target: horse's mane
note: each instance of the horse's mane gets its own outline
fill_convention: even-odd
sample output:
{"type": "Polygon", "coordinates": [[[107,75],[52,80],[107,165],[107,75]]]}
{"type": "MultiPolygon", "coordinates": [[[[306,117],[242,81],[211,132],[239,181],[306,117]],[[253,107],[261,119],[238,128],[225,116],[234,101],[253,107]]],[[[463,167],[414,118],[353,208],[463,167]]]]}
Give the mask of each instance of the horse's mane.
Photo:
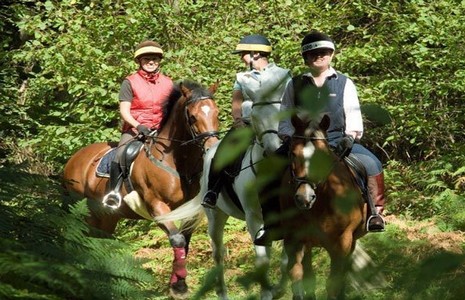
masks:
{"type": "Polygon", "coordinates": [[[190,80],[185,80],[180,83],[181,84],[187,88],[192,91],[192,95],[191,100],[195,102],[202,99],[203,98],[208,98],[213,99],[213,95],[210,91],[200,84],[194,81],[190,80]]]}
{"type": "Polygon", "coordinates": [[[181,92],[181,85],[185,86],[188,90],[192,91],[192,96],[190,100],[197,101],[203,98],[209,98],[213,99],[213,96],[211,92],[199,83],[191,80],[186,79],[175,83],[172,91],[169,97],[168,101],[165,102],[162,109],[163,113],[163,117],[159,127],[161,129],[167,122],[171,113],[175,106],[178,100],[183,96],[181,92]]]}

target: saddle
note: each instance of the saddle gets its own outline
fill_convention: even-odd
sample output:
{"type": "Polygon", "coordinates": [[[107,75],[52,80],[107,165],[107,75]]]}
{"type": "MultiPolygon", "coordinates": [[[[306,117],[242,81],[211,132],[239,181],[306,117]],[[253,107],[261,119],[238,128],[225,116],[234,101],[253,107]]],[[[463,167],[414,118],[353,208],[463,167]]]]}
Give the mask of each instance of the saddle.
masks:
{"type": "Polygon", "coordinates": [[[347,166],[353,171],[354,177],[357,183],[361,189],[364,199],[367,200],[369,196],[368,193],[368,178],[365,167],[364,166],[360,160],[353,154],[349,154],[349,155],[344,157],[344,161],[347,166]]]}
{"type": "MultiPolygon", "coordinates": [[[[135,159],[141,150],[143,146],[143,142],[139,140],[133,140],[124,146],[124,151],[119,163],[122,174],[121,178],[123,179],[129,192],[133,190],[133,187],[130,178],[131,167],[135,159]]],[[[116,155],[117,148],[115,147],[106,152],[99,162],[99,163],[96,169],[96,176],[101,177],[110,178],[110,170],[111,162],[113,162],[116,155]]]]}

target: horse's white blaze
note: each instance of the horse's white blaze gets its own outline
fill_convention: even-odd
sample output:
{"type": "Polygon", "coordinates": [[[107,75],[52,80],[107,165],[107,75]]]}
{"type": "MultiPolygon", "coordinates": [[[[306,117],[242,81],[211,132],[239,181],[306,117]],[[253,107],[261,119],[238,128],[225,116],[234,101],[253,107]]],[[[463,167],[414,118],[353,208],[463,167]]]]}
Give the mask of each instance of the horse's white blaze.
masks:
{"type": "Polygon", "coordinates": [[[205,105],[201,107],[201,109],[205,114],[206,115],[208,116],[211,110],[211,108],[209,106],[205,105]]]}
{"type": "Polygon", "coordinates": [[[315,147],[312,142],[308,143],[307,143],[303,150],[303,155],[305,160],[305,164],[306,170],[309,170],[310,166],[310,160],[313,155],[314,155],[315,151],[315,147]]]}
{"type": "Polygon", "coordinates": [[[308,199],[312,199],[315,194],[314,190],[313,189],[309,184],[305,184],[304,186],[305,190],[305,198],[308,199]]]}
{"type": "MultiPolygon", "coordinates": [[[[315,146],[310,142],[305,145],[305,146],[303,150],[303,155],[305,163],[305,174],[308,175],[308,171],[310,167],[310,160],[313,155],[314,155],[315,151],[315,146]]],[[[315,198],[315,191],[310,184],[305,184],[304,187],[304,196],[307,201],[313,202],[315,198]]]]}

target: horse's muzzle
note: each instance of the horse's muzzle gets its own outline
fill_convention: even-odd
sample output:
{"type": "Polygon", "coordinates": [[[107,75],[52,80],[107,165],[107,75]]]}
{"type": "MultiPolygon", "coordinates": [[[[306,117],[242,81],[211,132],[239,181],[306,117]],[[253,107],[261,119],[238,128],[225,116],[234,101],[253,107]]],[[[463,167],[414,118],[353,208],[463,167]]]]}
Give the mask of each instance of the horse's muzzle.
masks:
{"type": "Polygon", "coordinates": [[[300,193],[298,190],[294,196],[294,201],[297,208],[301,210],[310,210],[315,202],[316,200],[316,195],[312,188],[311,191],[306,189],[304,193],[300,193]]]}

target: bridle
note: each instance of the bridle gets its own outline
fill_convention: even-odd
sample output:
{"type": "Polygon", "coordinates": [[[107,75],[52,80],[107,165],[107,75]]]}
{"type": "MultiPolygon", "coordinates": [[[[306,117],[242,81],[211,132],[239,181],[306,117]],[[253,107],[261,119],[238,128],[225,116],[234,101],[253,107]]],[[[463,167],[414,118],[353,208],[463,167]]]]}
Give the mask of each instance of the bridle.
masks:
{"type": "MultiPolygon", "coordinates": [[[[260,133],[257,137],[257,139],[260,145],[263,146],[261,141],[266,134],[278,134],[278,132],[277,130],[269,129],[260,133]]],[[[256,106],[264,106],[268,105],[281,104],[281,101],[264,101],[266,102],[261,102],[253,103],[252,105],[252,109],[256,106]]]]}
{"type": "Polygon", "coordinates": [[[203,149],[207,140],[213,137],[219,137],[219,131],[210,131],[199,133],[194,130],[194,125],[197,121],[194,115],[189,115],[188,106],[194,103],[201,101],[208,100],[212,100],[212,98],[207,96],[203,96],[198,98],[192,98],[186,101],[184,105],[184,115],[188,125],[188,128],[192,137],[192,139],[183,142],[181,145],[186,145],[192,143],[194,143],[203,149]]]}
{"type": "MultiPolygon", "coordinates": [[[[296,189],[300,187],[302,185],[309,185],[312,189],[316,191],[317,187],[321,182],[316,182],[312,181],[308,178],[307,174],[303,176],[296,176],[295,172],[293,167],[291,165],[290,170],[292,182],[295,184],[296,189]]],[[[327,138],[323,136],[320,137],[316,136],[306,136],[294,135],[293,134],[292,139],[299,139],[304,140],[305,143],[308,143],[309,141],[322,140],[327,140],[327,138]]],[[[289,152],[289,156],[293,155],[292,154],[290,150],[289,152]]],[[[292,157],[290,157],[290,162],[292,159],[292,157]]]]}

